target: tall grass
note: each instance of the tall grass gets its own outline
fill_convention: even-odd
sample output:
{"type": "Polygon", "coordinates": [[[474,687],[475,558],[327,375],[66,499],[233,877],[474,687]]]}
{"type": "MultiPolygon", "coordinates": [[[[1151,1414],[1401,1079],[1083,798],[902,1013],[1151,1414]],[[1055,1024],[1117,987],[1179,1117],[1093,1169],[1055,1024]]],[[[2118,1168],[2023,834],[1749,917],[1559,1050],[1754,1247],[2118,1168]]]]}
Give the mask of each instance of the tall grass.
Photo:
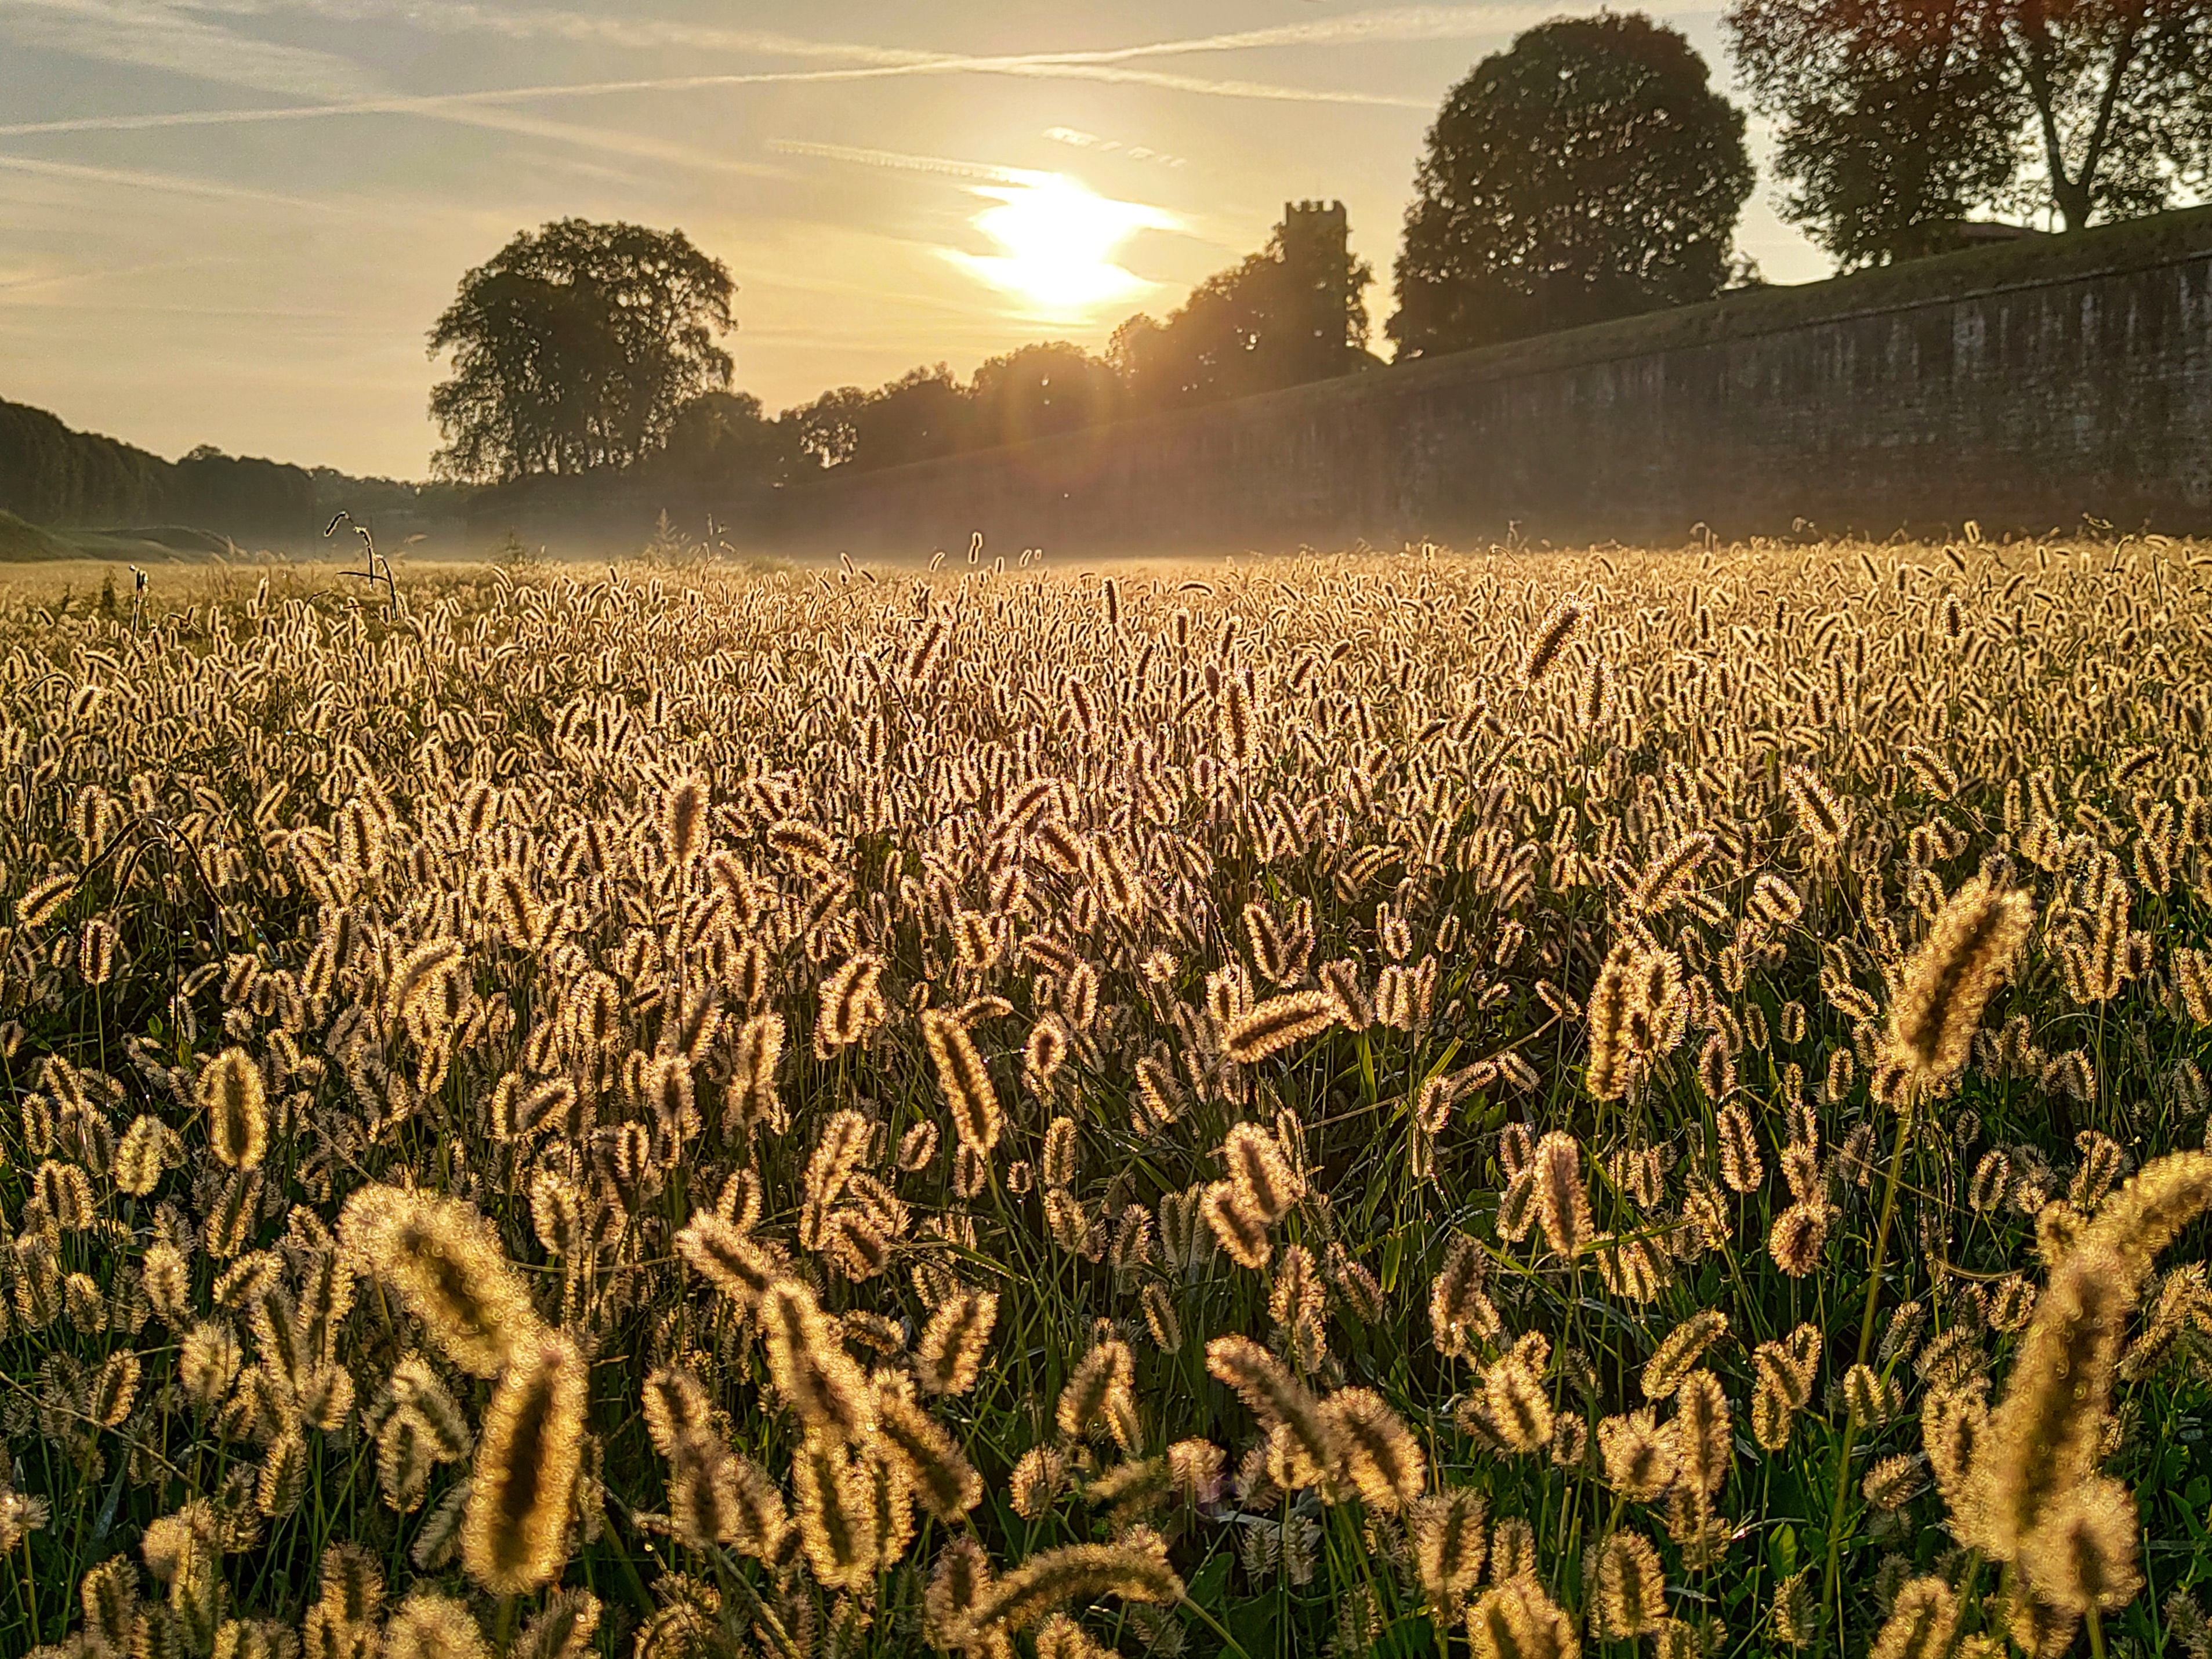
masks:
{"type": "Polygon", "coordinates": [[[1304,560],[1214,572],[738,573],[661,563],[578,580],[548,568],[380,599],[236,586],[144,624],[19,612],[0,623],[0,1652],[213,1659],[1089,1654],[1964,1654],[2209,1650],[2194,1593],[2209,1573],[2205,1140],[2212,1006],[2212,560],[2142,542],[1304,560]]]}

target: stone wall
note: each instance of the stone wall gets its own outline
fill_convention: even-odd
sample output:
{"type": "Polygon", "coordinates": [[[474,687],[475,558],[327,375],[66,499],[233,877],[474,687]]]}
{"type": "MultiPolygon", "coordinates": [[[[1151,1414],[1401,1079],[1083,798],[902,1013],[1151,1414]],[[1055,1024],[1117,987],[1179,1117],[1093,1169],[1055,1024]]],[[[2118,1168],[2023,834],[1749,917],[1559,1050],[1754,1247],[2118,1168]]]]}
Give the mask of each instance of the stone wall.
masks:
{"type": "Polygon", "coordinates": [[[1043,545],[1060,561],[1097,554],[1441,540],[1465,546],[1498,538],[1678,542],[1699,522],[1723,535],[1935,528],[1977,519],[1987,533],[2079,526],[2083,517],[2173,533],[2212,532],[2212,209],[2062,238],[2034,239],[1796,288],[1742,291],[1706,305],[1358,374],[1179,415],[765,493],[625,506],[716,514],[741,548],[908,559],[965,547],[978,531],[994,554],[1043,545]]]}

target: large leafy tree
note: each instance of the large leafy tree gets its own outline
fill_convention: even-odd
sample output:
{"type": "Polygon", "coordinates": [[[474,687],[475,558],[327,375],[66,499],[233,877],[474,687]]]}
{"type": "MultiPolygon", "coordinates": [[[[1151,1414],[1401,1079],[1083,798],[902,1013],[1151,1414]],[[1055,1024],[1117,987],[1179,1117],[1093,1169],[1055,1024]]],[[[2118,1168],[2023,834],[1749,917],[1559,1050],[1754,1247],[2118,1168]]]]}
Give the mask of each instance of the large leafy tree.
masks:
{"type": "Polygon", "coordinates": [[[1970,47],[1977,0],[1743,0],[1727,17],[1735,52],[1760,112],[1777,122],[1773,167],[1786,186],[1781,210],[1847,268],[1930,252],[1944,225],[2004,196],[2020,167],[2013,121],[1993,118],[2010,97],[1991,59],[1970,47]]]}
{"type": "Polygon", "coordinates": [[[1460,349],[1712,297],[1729,281],[1734,228],[1753,181],[1741,113],[1710,88],[1708,67],[1682,35],[1640,15],[1603,14],[1549,22],[1521,34],[1508,51],[1485,60],[1449,94],[1429,135],[1395,274],[1399,309],[1386,328],[1405,357],[1460,349]]]}
{"type": "Polygon", "coordinates": [[[678,232],[569,218],[518,234],[489,261],[464,275],[457,296],[430,332],[431,354],[453,353],[453,374],[432,393],[431,410],[447,442],[433,460],[441,473],[465,480],[506,480],[532,474],[632,466],[665,442],[678,410],[703,392],[728,386],[733,363],[715,337],[732,328],[734,287],[727,270],[678,232]]]}
{"type": "Polygon", "coordinates": [[[1942,222],[1978,209],[2053,212],[2065,229],[2162,208],[2212,162],[2212,0],[1738,0],[1726,19],[1735,57],[1758,108],[1778,123],[1777,169],[1790,188],[1783,209],[1847,265],[1876,263],[1924,251],[1942,222]]]}

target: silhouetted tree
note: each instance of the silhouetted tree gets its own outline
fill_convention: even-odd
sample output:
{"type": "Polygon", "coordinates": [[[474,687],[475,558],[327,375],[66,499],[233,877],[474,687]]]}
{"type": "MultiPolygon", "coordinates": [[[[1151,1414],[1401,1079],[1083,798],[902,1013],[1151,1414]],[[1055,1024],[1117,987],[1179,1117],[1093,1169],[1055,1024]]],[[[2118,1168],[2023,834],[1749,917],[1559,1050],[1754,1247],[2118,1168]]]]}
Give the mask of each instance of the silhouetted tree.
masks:
{"type": "Polygon", "coordinates": [[[789,477],[799,461],[794,424],[766,418],[760,399],[750,393],[713,391],[693,398],[676,413],[665,447],[651,462],[654,471],[690,482],[775,482],[789,477]]]}
{"type": "Polygon", "coordinates": [[[966,429],[966,404],[958,384],[946,363],[915,368],[884,387],[857,410],[854,465],[870,469],[902,465],[948,454],[962,447],[966,429]]]}
{"type": "Polygon", "coordinates": [[[967,400],[947,364],[915,369],[872,392],[854,386],[837,388],[779,417],[794,433],[794,448],[817,468],[848,466],[867,471],[935,458],[963,447],[967,428],[967,400]]]}
{"type": "Polygon", "coordinates": [[[306,469],[264,459],[232,456],[210,445],[201,445],[179,459],[169,502],[172,515],[190,525],[220,528],[230,534],[301,536],[313,529],[319,501],[317,481],[306,469]]]}
{"type": "Polygon", "coordinates": [[[793,433],[793,445],[806,465],[817,471],[849,465],[857,453],[860,434],[859,416],[874,394],[859,386],[848,386],[825,392],[811,402],[784,411],[777,419],[793,433]]]}
{"type": "Polygon", "coordinates": [[[1374,280],[1369,265],[1352,257],[1344,243],[1340,212],[1334,217],[1333,236],[1307,237],[1296,209],[1261,251],[1200,283],[1164,324],[1140,313],[1119,326],[1109,344],[1109,358],[1125,380],[1133,404],[1146,411],[1190,406],[1255,393],[1355,369],[1373,362],[1364,349],[1370,325],[1363,292],[1374,280]]]}
{"type": "Polygon", "coordinates": [[[0,511],[10,512],[32,523],[62,526],[143,525],[165,515],[174,492],[173,468],[159,456],[110,438],[75,430],[44,410],[0,400],[0,511]]]}
{"type": "Polygon", "coordinates": [[[985,361],[975,372],[969,388],[969,442],[974,447],[985,447],[1052,435],[1106,422],[1120,413],[1121,384],[1111,364],[1063,341],[1025,345],[1012,352],[985,361]]]}
{"type": "Polygon", "coordinates": [[[212,446],[200,445],[175,463],[110,438],[74,430],[45,410],[0,400],[0,508],[36,524],[75,527],[152,528],[166,525],[194,527],[242,540],[265,537],[297,542],[315,537],[341,507],[363,520],[379,515],[387,525],[416,524],[459,511],[454,487],[354,477],[329,468],[306,469],[260,459],[234,457],[212,446]]]}
{"type": "Polygon", "coordinates": [[[1754,176],[1743,142],[1744,116],[1710,88],[1707,66],[1682,35],[1640,15],[1602,15],[1549,22],[1518,36],[1509,51],[1486,59],[1449,94],[1429,135],[1395,274],[1399,309],[1387,327],[1404,357],[1459,349],[1710,298],[1729,281],[1732,235],[1754,176]]]}
{"type": "Polygon", "coordinates": [[[1783,210],[1847,265],[1877,262],[1926,250],[1931,222],[1957,218],[1972,209],[2054,210],[2065,228],[2158,210],[2212,162],[2212,4],[2206,0],[1739,0],[1726,19],[1735,56],[1758,109],[1778,123],[1777,170],[1790,187],[1783,210]]]}
{"type": "Polygon", "coordinates": [[[678,409],[702,391],[727,386],[732,362],[714,340],[732,327],[732,283],[726,267],[695,247],[683,233],[568,218],[516,236],[489,262],[465,274],[456,299],[429,334],[430,353],[453,352],[453,376],[434,390],[430,407],[447,443],[433,461],[441,472],[465,480],[504,480],[531,474],[632,465],[664,443],[678,409]]]}

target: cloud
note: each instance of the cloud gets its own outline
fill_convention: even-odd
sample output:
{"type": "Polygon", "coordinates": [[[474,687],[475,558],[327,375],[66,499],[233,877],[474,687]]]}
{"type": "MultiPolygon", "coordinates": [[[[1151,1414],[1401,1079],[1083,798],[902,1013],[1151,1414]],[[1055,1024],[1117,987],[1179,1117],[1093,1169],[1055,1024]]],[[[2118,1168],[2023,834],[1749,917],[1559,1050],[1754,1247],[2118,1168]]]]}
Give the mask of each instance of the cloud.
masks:
{"type": "Polygon", "coordinates": [[[1130,67],[1139,58],[1359,39],[1437,38],[1435,30],[1470,27],[1466,19],[1498,15],[1474,9],[1419,9],[1095,51],[981,55],[812,40],[775,33],[640,19],[597,18],[568,12],[512,13],[453,0],[422,0],[402,8],[344,0],[11,0],[0,27],[29,46],[317,100],[267,109],[135,112],[0,125],[0,137],[236,125],[393,114],[440,118],[721,170],[749,170],[682,148],[624,146],[598,129],[562,127],[485,112],[524,102],[628,94],[961,74],[1101,82],[1243,100],[1427,109],[1431,100],[1130,67]],[[832,68],[649,76],[409,96],[386,91],[362,67],[332,54],[265,42],[200,21],[187,11],[244,18],[302,13],[341,21],[402,21],[438,32],[486,31],[516,39],[545,36],[639,49],[672,47],[792,58],[841,65],[832,68]]]}
{"type": "MultiPolygon", "coordinates": [[[[305,14],[336,21],[403,22],[435,33],[486,32],[516,40],[549,38],[644,51],[672,47],[925,70],[989,64],[1008,72],[1026,66],[1109,65],[1157,58],[1289,47],[1409,44],[1451,40],[1479,40],[1513,33],[1557,15],[1557,6],[1515,3],[1480,5],[1393,7],[1293,23],[1104,48],[981,56],[845,41],[823,41],[775,32],[660,19],[593,15],[565,10],[508,10],[460,0],[176,0],[187,9],[236,15],[305,14]]],[[[1711,0],[1662,0],[1643,9],[1666,14],[1711,11],[1711,0]]]]}
{"type": "Polygon", "coordinates": [[[167,6],[138,0],[12,0],[0,13],[0,32],[29,47],[301,98],[337,99],[354,97],[377,85],[376,78],[359,65],[328,52],[252,39],[201,22],[167,6]]]}
{"type": "Polygon", "coordinates": [[[0,126],[0,137],[100,131],[118,131],[322,118],[338,114],[404,114],[575,145],[600,152],[701,171],[779,177],[779,169],[648,136],[568,123],[503,106],[506,100],[560,95],[566,88],[523,88],[512,94],[407,94],[385,90],[379,76],[349,60],[331,53],[265,42],[205,24],[152,0],[8,0],[0,9],[0,33],[33,47],[254,90],[325,101],[255,110],[131,113],[0,126]]]}
{"type": "Polygon", "coordinates": [[[834,143],[774,138],[767,147],[777,153],[833,160],[893,170],[919,172],[1006,185],[1035,185],[1054,178],[1051,173],[942,157],[921,155],[834,143]]]}
{"type": "Polygon", "coordinates": [[[82,291],[90,283],[214,267],[236,263],[231,259],[212,256],[157,259],[125,266],[81,268],[31,273],[0,282],[0,295],[14,296],[0,301],[0,307],[18,307],[29,304],[42,309],[109,310],[118,308],[112,299],[89,300],[82,291]],[[60,297],[52,301],[27,301],[22,297],[46,289],[63,289],[60,297]]]}
{"type": "Polygon", "coordinates": [[[342,214],[347,208],[331,200],[301,197],[171,174],[0,155],[0,170],[149,191],[280,207],[288,210],[342,214]]]}
{"type": "Polygon", "coordinates": [[[1102,154],[1117,154],[1133,160],[1154,162],[1175,169],[1187,166],[1186,158],[1142,146],[1124,146],[1121,141],[1080,130],[1059,125],[1045,129],[1040,136],[1053,142],[1102,154]]]}

